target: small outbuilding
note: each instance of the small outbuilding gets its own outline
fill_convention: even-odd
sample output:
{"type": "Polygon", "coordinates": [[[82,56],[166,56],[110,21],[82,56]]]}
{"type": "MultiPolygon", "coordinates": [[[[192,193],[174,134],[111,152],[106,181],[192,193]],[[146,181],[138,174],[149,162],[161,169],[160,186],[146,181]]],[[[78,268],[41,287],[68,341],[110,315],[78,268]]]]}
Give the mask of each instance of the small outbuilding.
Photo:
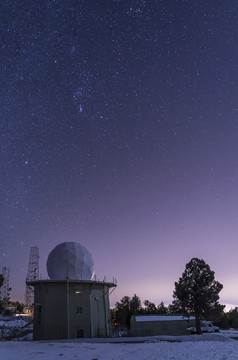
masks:
{"type": "Polygon", "coordinates": [[[132,336],[144,336],[167,335],[185,335],[191,333],[187,329],[188,327],[195,326],[195,317],[188,318],[178,314],[172,315],[159,315],[133,315],[130,320],[130,327],[132,336]]]}

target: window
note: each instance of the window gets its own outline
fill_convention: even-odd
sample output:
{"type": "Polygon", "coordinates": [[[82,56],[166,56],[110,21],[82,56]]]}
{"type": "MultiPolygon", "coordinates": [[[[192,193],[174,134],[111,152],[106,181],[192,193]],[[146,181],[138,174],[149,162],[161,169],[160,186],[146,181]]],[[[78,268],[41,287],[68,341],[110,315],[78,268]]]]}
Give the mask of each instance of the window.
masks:
{"type": "Polygon", "coordinates": [[[79,338],[83,338],[84,336],[84,330],[77,330],[76,333],[76,337],[79,338]]]}
{"type": "Polygon", "coordinates": [[[76,314],[82,314],[83,310],[82,307],[76,307],[76,314]]]}

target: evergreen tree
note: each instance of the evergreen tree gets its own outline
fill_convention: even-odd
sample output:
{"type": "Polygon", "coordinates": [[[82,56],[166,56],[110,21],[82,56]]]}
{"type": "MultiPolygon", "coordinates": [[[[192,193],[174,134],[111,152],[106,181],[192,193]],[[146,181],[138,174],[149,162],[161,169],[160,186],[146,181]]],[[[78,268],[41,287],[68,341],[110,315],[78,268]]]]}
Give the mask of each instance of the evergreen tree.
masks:
{"type": "Polygon", "coordinates": [[[141,305],[141,301],[139,297],[135,294],[134,295],[131,300],[130,303],[130,311],[131,315],[135,315],[139,313],[142,308],[141,305]]]}
{"type": "Polygon", "coordinates": [[[173,296],[174,298],[182,308],[184,314],[189,315],[195,315],[197,332],[199,334],[201,334],[200,318],[205,314],[209,313],[213,309],[218,305],[219,293],[224,286],[215,280],[214,272],[210,268],[208,264],[206,264],[204,260],[196,258],[192,258],[190,262],[186,266],[184,272],[177,282],[175,282],[175,290],[173,296]]]}
{"type": "Polygon", "coordinates": [[[130,321],[130,297],[128,296],[124,296],[121,300],[120,302],[116,302],[115,306],[116,310],[116,318],[118,322],[127,327],[129,327],[130,321]]]}
{"type": "Polygon", "coordinates": [[[228,313],[228,319],[229,321],[230,327],[234,328],[238,328],[238,309],[236,306],[235,308],[230,310],[228,313]]]}
{"type": "Polygon", "coordinates": [[[179,314],[183,313],[183,308],[182,310],[181,303],[179,301],[174,299],[172,303],[172,305],[171,303],[168,307],[168,313],[171,314],[179,314]]]}
{"type": "Polygon", "coordinates": [[[10,304],[8,305],[15,307],[15,313],[18,314],[19,314],[23,313],[24,308],[24,304],[19,302],[20,301],[10,301],[10,304]]]}
{"type": "Polygon", "coordinates": [[[208,313],[205,313],[205,315],[206,319],[212,321],[215,325],[220,326],[221,323],[223,318],[224,318],[224,313],[225,305],[222,305],[217,303],[208,313]]]}
{"type": "Polygon", "coordinates": [[[128,296],[124,296],[121,300],[121,301],[116,303],[116,317],[117,321],[128,328],[130,327],[130,319],[132,315],[135,315],[141,312],[141,302],[139,297],[135,294],[132,299],[128,296]]]}
{"type": "Polygon", "coordinates": [[[160,314],[167,314],[168,310],[166,306],[164,305],[163,301],[158,305],[157,309],[157,313],[160,314]]]}
{"type": "Polygon", "coordinates": [[[157,312],[157,308],[155,304],[150,302],[149,300],[145,300],[144,302],[146,315],[147,314],[156,314],[157,312]]]}

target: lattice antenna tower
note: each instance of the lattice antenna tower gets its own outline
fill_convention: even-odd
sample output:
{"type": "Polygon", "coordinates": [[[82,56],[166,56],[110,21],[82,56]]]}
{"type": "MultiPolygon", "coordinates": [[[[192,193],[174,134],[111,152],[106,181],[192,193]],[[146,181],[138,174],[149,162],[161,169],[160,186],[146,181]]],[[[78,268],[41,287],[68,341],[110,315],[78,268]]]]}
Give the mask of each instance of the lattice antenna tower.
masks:
{"type": "MultiPolygon", "coordinates": [[[[31,247],[30,256],[28,267],[27,277],[26,278],[26,282],[31,281],[38,280],[39,278],[39,248],[35,246],[36,247],[31,247]]],[[[25,301],[25,302],[27,306],[31,306],[34,300],[34,290],[33,286],[26,284],[25,301]]]]}
{"type": "Polygon", "coordinates": [[[0,296],[1,300],[8,301],[10,295],[9,290],[9,282],[10,268],[8,267],[2,267],[2,273],[4,280],[2,287],[0,289],[0,296]]]}

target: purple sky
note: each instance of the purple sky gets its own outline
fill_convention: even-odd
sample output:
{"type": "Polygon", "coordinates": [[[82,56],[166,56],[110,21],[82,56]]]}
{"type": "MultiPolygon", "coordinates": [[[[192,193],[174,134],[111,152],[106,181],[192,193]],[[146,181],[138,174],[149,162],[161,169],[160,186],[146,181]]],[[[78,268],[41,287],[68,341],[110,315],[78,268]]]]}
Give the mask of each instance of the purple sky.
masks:
{"type": "Polygon", "coordinates": [[[203,258],[215,272],[217,280],[224,285],[220,302],[237,305],[238,209],[238,170],[237,165],[238,143],[238,54],[237,47],[238,25],[238,6],[236,0],[212,0],[208,2],[166,0],[156,1],[142,0],[122,1],[118,0],[46,1],[35,2],[7,0],[0,6],[2,21],[0,123],[1,144],[0,171],[0,266],[10,266],[10,279],[13,299],[24,300],[25,282],[31,246],[39,246],[42,277],[46,276],[45,266],[48,254],[58,244],[65,241],[76,241],[87,247],[93,256],[98,277],[117,278],[118,286],[111,296],[112,303],[135,293],[143,300],[171,303],[174,285],[192,257],[203,258]]]}

